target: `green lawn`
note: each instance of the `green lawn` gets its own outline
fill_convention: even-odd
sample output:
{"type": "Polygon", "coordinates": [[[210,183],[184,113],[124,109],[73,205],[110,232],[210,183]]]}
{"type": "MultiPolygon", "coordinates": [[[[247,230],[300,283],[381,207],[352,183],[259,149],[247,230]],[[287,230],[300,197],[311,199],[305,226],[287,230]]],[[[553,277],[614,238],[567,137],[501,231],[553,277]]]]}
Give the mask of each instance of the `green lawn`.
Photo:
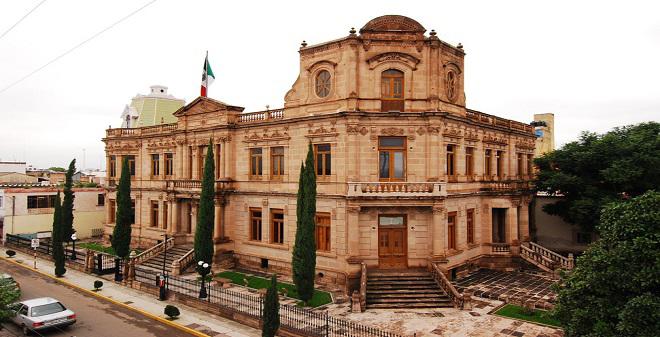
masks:
{"type": "Polygon", "coordinates": [[[559,321],[553,319],[547,311],[543,310],[534,309],[531,315],[526,314],[523,307],[515,305],[510,304],[506,304],[493,314],[502,316],[526,321],[548,325],[556,327],[560,327],[559,321]]]}
{"type": "Polygon", "coordinates": [[[102,252],[113,255],[115,255],[114,249],[110,246],[104,246],[98,243],[90,242],[86,242],[88,243],[82,242],[84,243],[78,243],[77,246],[91,250],[102,252]]]}
{"type": "MultiPolygon", "coordinates": [[[[214,276],[229,279],[233,282],[232,283],[245,286],[244,278],[248,280],[248,287],[256,289],[262,289],[270,286],[270,279],[254,276],[249,276],[242,273],[229,271],[225,271],[217,274],[214,276]]],[[[331,296],[328,292],[315,290],[312,298],[308,304],[313,307],[317,307],[332,302],[331,296]]],[[[298,294],[294,285],[288,283],[278,282],[278,288],[282,293],[282,289],[286,289],[288,297],[299,299],[298,294]]]]}

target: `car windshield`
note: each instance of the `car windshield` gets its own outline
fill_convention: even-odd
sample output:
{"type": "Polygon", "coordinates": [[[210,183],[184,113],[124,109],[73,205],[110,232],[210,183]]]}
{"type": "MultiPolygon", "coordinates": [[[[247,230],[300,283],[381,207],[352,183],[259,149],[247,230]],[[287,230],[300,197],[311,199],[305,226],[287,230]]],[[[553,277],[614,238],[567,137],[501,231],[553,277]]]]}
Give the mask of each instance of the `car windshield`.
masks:
{"type": "Polygon", "coordinates": [[[58,302],[54,302],[56,303],[52,303],[33,307],[31,311],[31,317],[37,317],[56,313],[61,312],[66,310],[64,306],[60,303],[58,302]]]}

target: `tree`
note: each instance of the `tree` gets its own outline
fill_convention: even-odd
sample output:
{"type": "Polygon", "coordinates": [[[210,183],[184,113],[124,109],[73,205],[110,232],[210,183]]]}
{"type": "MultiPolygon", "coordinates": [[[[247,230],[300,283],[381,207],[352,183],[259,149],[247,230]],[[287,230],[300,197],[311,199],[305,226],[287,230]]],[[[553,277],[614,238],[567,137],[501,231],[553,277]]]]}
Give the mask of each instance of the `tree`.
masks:
{"type": "Polygon", "coordinates": [[[127,257],[130,249],[131,235],[131,227],[134,217],[132,208],[130,192],[131,193],[130,169],[129,169],[128,158],[124,157],[122,164],[122,168],[121,175],[117,189],[116,201],[117,203],[116,220],[111,243],[116,255],[123,258],[127,257]]]}
{"type": "Polygon", "coordinates": [[[306,304],[312,298],[314,290],[314,285],[316,258],[315,227],[316,203],[316,176],[314,170],[314,158],[312,146],[310,142],[307,156],[304,165],[301,165],[301,171],[299,181],[299,187],[297,197],[297,227],[292,259],[293,279],[300,298],[306,304]]]}
{"type": "Polygon", "coordinates": [[[58,172],[64,172],[67,170],[61,167],[51,167],[47,170],[58,172]]]}
{"type": "Polygon", "coordinates": [[[606,206],[601,215],[599,228],[600,238],[578,259],[576,268],[569,274],[563,275],[558,290],[558,301],[554,314],[564,327],[567,337],[580,336],[606,337],[639,336],[656,336],[660,328],[660,264],[660,192],[650,191],[641,196],[625,201],[617,201],[606,206]]]}
{"type": "Polygon", "coordinates": [[[566,144],[560,149],[546,154],[534,161],[539,169],[536,184],[537,190],[562,197],[558,202],[544,206],[544,212],[562,217],[565,221],[578,225],[586,231],[592,231],[597,227],[600,211],[603,206],[610,202],[640,195],[649,190],[658,188],[660,184],[660,123],[649,122],[617,128],[603,135],[585,132],[581,135],[580,140],[566,144]]]}
{"type": "Polygon", "coordinates": [[[214,251],[213,238],[213,233],[215,217],[214,209],[215,187],[215,179],[214,174],[215,170],[213,148],[211,141],[209,141],[209,145],[207,151],[203,170],[202,189],[200,197],[195,236],[194,241],[195,261],[203,261],[211,265],[214,251]]]}
{"type": "Polygon", "coordinates": [[[63,237],[65,229],[63,222],[63,207],[61,202],[59,190],[55,200],[52,233],[52,251],[55,267],[55,276],[60,277],[66,273],[65,262],[66,257],[63,245],[63,237]]]}
{"type": "Polygon", "coordinates": [[[62,227],[63,229],[61,238],[64,243],[70,241],[70,238],[73,233],[73,222],[74,218],[73,213],[73,209],[75,196],[72,190],[73,184],[73,176],[76,170],[75,165],[76,160],[74,158],[69,165],[68,169],[65,175],[64,196],[62,204],[62,227]]]}
{"type": "Polygon", "coordinates": [[[264,301],[262,317],[263,317],[262,337],[275,337],[280,326],[279,307],[279,297],[277,285],[277,279],[275,274],[272,274],[271,283],[267,291],[264,301]]]}
{"type": "MultiPolygon", "coordinates": [[[[0,278],[0,323],[5,322],[10,318],[15,315],[14,311],[9,308],[9,304],[10,305],[19,299],[20,295],[20,291],[16,284],[14,280],[7,278],[0,278]]],[[[0,330],[2,329],[2,325],[0,325],[0,330]]]]}

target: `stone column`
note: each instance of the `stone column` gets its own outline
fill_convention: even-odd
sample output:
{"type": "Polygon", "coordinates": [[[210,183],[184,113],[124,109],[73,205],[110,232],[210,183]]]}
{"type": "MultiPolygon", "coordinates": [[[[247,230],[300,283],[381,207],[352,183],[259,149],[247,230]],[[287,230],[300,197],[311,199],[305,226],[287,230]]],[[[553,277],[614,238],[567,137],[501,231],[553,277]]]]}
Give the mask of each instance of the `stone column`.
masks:
{"type": "Polygon", "coordinates": [[[190,174],[192,180],[200,179],[198,172],[199,168],[198,167],[199,147],[195,146],[190,149],[193,156],[192,159],[191,176],[190,174]]]}
{"type": "Polygon", "coordinates": [[[198,207],[198,203],[194,200],[192,201],[191,202],[191,208],[190,223],[190,227],[188,231],[190,234],[194,234],[196,230],[197,218],[198,207]]]}
{"type": "Polygon", "coordinates": [[[173,233],[173,227],[175,222],[176,222],[174,218],[174,212],[173,208],[174,208],[176,203],[175,198],[171,197],[165,202],[168,204],[167,215],[167,222],[166,226],[167,230],[167,233],[173,233]]]}
{"type": "Polygon", "coordinates": [[[180,225],[180,206],[178,201],[175,197],[172,201],[172,224],[170,227],[170,232],[174,234],[180,233],[181,230],[180,225]]]}
{"type": "Polygon", "coordinates": [[[519,219],[519,237],[522,242],[527,242],[530,240],[529,235],[529,203],[523,202],[519,208],[519,213],[518,217],[519,219]]]}
{"type": "Polygon", "coordinates": [[[215,213],[213,238],[215,243],[219,243],[221,241],[222,237],[222,217],[223,209],[222,200],[215,200],[215,213]]]}
{"type": "Polygon", "coordinates": [[[360,237],[359,226],[359,220],[360,206],[347,206],[347,215],[346,219],[347,223],[347,233],[346,231],[348,246],[348,254],[349,258],[356,258],[360,255],[359,252],[359,241],[360,237]]]}
{"type": "Polygon", "coordinates": [[[506,226],[507,228],[507,242],[512,244],[516,244],[519,242],[518,237],[518,230],[519,226],[518,221],[518,206],[517,208],[518,203],[513,203],[512,206],[508,209],[507,214],[506,226]]]}
{"type": "Polygon", "coordinates": [[[346,174],[349,181],[360,181],[358,167],[358,154],[359,150],[358,141],[358,131],[359,125],[355,124],[356,125],[347,125],[348,133],[347,137],[346,148],[346,158],[345,156],[347,170],[346,174]]]}
{"type": "Polygon", "coordinates": [[[232,151],[229,140],[228,140],[223,143],[224,173],[223,177],[226,178],[230,178],[232,175],[231,167],[233,154],[232,151]]]}
{"type": "Polygon", "coordinates": [[[429,149],[429,153],[426,155],[429,160],[429,178],[438,181],[443,180],[442,171],[440,167],[440,138],[437,125],[433,127],[429,127],[429,140],[430,144],[429,149]]]}
{"type": "Polygon", "coordinates": [[[227,152],[226,149],[226,143],[223,141],[220,146],[220,163],[217,164],[220,165],[220,178],[225,178],[226,176],[226,170],[225,165],[227,152]]]}
{"type": "Polygon", "coordinates": [[[432,254],[434,258],[443,257],[446,255],[446,230],[447,224],[445,214],[445,208],[440,205],[434,205],[433,208],[432,238],[432,254]]]}

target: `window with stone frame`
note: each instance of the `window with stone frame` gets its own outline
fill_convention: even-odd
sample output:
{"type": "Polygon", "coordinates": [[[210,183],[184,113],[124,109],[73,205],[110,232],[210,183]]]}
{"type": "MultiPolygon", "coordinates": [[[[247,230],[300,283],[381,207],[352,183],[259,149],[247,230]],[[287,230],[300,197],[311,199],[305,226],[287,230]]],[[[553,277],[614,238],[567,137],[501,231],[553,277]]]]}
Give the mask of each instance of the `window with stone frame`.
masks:
{"type": "Polygon", "coordinates": [[[250,218],[249,223],[249,240],[254,241],[261,241],[262,237],[262,210],[259,208],[249,208],[249,215],[250,218]]]}
{"type": "Polygon", "coordinates": [[[316,247],[318,251],[326,251],[326,252],[331,250],[331,213],[322,213],[320,212],[316,214],[316,225],[315,229],[316,247]]]}
{"type": "Polygon", "coordinates": [[[150,226],[153,227],[158,227],[159,223],[159,202],[157,201],[151,201],[150,206],[150,216],[151,214],[150,221],[150,226]]]}
{"type": "Polygon", "coordinates": [[[523,156],[524,158],[524,154],[520,153],[517,153],[517,157],[516,174],[519,179],[525,174],[524,170],[524,166],[525,162],[523,156]]]}
{"type": "Polygon", "coordinates": [[[404,181],[406,178],[406,141],[405,137],[379,137],[379,177],[380,181],[404,181]]]}
{"type": "Polygon", "coordinates": [[[328,70],[322,70],[316,75],[315,82],[315,92],[318,97],[323,98],[327,97],[330,92],[332,87],[331,80],[331,76],[328,70]]]}
{"type": "Polygon", "coordinates": [[[474,244],[475,241],[474,236],[474,209],[468,209],[466,213],[467,229],[467,243],[470,244],[474,244]]]}
{"type": "Polygon", "coordinates": [[[263,173],[263,167],[262,148],[250,148],[249,153],[250,151],[250,160],[249,173],[250,179],[260,179],[263,173]]]}
{"type": "Polygon", "coordinates": [[[455,180],[456,174],[456,160],[455,162],[456,156],[456,145],[450,144],[446,146],[446,169],[447,175],[449,178],[449,180],[455,180]]]}
{"type": "Polygon", "coordinates": [[[503,151],[496,151],[496,165],[497,175],[500,179],[504,178],[505,175],[504,170],[504,163],[505,155],[503,151]]]}
{"type": "Polygon", "coordinates": [[[284,147],[271,147],[271,179],[276,180],[281,180],[284,175],[285,171],[284,154],[284,147]]]}
{"type": "Polygon", "coordinates": [[[281,209],[271,209],[271,229],[270,242],[276,244],[284,244],[284,234],[285,230],[284,223],[284,211],[281,209]]]}
{"type": "Polygon", "coordinates": [[[448,230],[447,234],[448,238],[448,249],[453,250],[457,249],[456,234],[456,226],[457,212],[449,212],[447,218],[448,230]]]}
{"type": "Polygon", "coordinates": [[[215,159],[214,157],[215,173],[215,178],[220,180],[221,176],[222,169],[221,164],[222,166],[221,157],[221,144],[216,144],[214,152],[215,159]]]}
{"type": "Polygon", "coordinates": [[[109,160],[109,170],[110,170],[109,175],[112,179],[112,177],[116,177],[117,167],[117,160],[116,156],[112,155],[109,160]]]}
{"type": "Polygon", "coordinates": [[[473,176],[474,174],[474,148],[472,147],[466,147],[465,150],[465,161],[466,177],[467,175],[470,180],[473,176]]]}
{"type": "Polygon", "coordinates": [[[103,193],[99,193],[97,196],[97,206],[104,206],[105,204],[105,195],[103,193]]]}
{"type": "Polygon", "coordinates": [[[131,178],[136,176],[136,165],[135,156],[133,155],[129,155],[127,156],[126,156],[128,163],[129,170],[131,178]]]}
{"type": "Polygon", "coordinates": [[[533,159],[534,159],[532,154],[527,154],[527,174],[531,176],[533,174],[534,166],[533,159]]]}
{"type": "Polygon", "coordinates": [[[331,144],[314,144],[315,162],[315,170],[317,177],[328,177],[332,174],[331,159],[331,144]]]}
{"type": "Polygon", "coordinates": [[[152,178],[158,177],[160,174],[160,155],[158,154],[151,154],[151,174],[152,178]]]}
{"type": "Polygon", "coordinates": [[[392,111],[404,111],[404,107],[405,103],[404,98],[404,74],[402,71],[394,69],[389,69],[382,72],[381,77],[381,111],[385,112],[392,111]]]}
{"type": "Polygon", "coordinates": [[[174,163],[173,158],[174,154],[172,153],[165,153],[165,176],[170,177],[174,175],[173,167],[174,163]]]}

